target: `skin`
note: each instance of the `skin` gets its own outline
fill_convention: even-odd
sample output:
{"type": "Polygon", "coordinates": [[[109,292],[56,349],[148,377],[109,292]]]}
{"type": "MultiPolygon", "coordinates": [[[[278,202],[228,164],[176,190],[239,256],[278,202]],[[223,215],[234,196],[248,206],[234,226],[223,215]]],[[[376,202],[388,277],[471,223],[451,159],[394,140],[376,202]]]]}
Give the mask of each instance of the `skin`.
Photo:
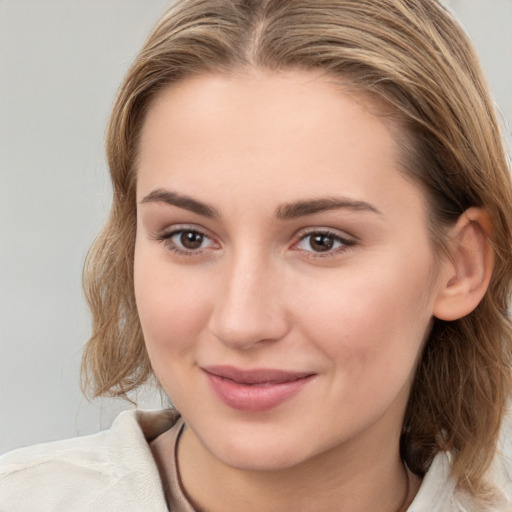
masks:
{"type": "MultiPolygon", "coordinates": [[[[154,373],[188,424],[179,444],[178,464],[184,490],[198,509],[213,511],[399,510],[412,501],[420,480],[407,474],[399,457],[398,440],[415,366],[435,312],[444,297],[447,275],[432,250],[427,231],[427,214],[423,192],[398,169],[396,142],[388,126],[365,108],[363,101],[321,76],[300,70],[269,74],[255,71],[244,75],[206,75],[188,79],[161,93],[148,112],[141,135],[137,186],[138,220],[135,253],[135,292],[141,322],[154,373]],[[239,411],[226,405],[213,393],[201,368],[210,365],[230,365],[240,368],[268,368],[309,372],[315,375],[295,396],[268,411],[239,411]],[[359,206],[332,208],[291,218],[280,218],[284,204],[335,197],[356,201],[359,206]],[[204,215],[208,210],[190,212],[189,203],[169,204],[161,191],[186,196],[215,210],[216,217],[204,215]],[[183,249],[181,234],[188,229],[205,235],[197,249],[183,249]],[[327,232],[334,248],[319,252],[312,242],[311,234],[327,232]]],[[[153,445],[163,461],[172,459],[164,433],[153,445]]]]}

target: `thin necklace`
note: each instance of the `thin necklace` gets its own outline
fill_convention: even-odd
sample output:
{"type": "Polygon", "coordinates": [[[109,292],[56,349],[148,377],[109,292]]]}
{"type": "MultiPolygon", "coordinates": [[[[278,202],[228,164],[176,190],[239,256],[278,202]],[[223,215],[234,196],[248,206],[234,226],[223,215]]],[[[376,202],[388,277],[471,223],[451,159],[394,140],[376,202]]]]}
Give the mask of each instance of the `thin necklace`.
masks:
{"type": "MultiPolygon", "coordinates": [[[[403,500],[401,504],[397,510],[397,512],[406,512],[408,508],[410,499],[411,485],[411,473],[405,461],[403,461],[403,466],[405,474],[406,480],[406,492],[403,500]]],[[[178,485],[180,490],[183,494],[183,496],[186,496],[179,475],[178,463],[177,458],[177,447],[181,437],[181,435],[186,425],[183,425],[180,430],[180,431],[176,440],[176,444],[174,452],[175,461],[175,465],[178,477],[178,485]]],[[[165,498],[170,511],[168,495],[169,491],[167,488],[165,492],[165,498]]],[[[191,505],[188,499],[189,498],[185,498],[188,505],[191,507],[191,505]]],[[[195,509],[194,507],[194,511],[199,512],[195,509]]]]}

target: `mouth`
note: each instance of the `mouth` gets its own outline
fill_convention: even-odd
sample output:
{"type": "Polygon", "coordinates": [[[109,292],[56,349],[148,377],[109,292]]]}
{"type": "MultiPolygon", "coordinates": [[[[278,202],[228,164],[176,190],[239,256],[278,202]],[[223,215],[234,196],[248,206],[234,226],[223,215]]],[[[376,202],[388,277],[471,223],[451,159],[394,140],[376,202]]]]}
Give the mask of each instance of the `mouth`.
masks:
{"type": "Polygon", "coordinates": [[[298,394],[316,375],[310,372],[300,372],[272,369],[240,369],[229,366],[212,366],[201,368],[214,394],[226,405],[234,409],[250,412],[259,412],[274,408],[298,394]]]}

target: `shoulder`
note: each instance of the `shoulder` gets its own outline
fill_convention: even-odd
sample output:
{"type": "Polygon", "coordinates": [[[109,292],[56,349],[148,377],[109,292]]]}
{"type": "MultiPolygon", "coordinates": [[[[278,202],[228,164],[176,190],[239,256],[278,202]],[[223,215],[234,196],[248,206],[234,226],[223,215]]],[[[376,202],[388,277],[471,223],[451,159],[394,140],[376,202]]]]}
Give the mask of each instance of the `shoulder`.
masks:
{"type": "Polygon", "coordinates": [[[87,499],[85,492],[91,496],[101,492],[106,483],[111,481],[115,473],[112,461],[108,454],[109,436],[107,431],[95,435],[62,441],[42,444],[16,450],[0,457],[0,510],[28,510],[53,510],[57,503],[60,507],[72,504],[67,502],[76,492],[78,501],[87,499]],[[77,490],[80,481],[82,490],[77,490]]]}
{"type": "Polygon", "coordinates": [[[126,411],[117,417],[110,429],[93,435],[37,445],[12,451],[0,457],[0,511],[65,510],[74,511],[97,510],[127,510],[166,510],[159,475],[148,445],[148,439],[172,426],[177,415],[172,411],[145,412],[139,411],[126,411]]]}
{"type": "Polygon", "coordinates": [[[424,479],[419,491],[407,512],[512,512],[512,415],[508,412],[502,425],[497,449],[491,465],[485,476],[485,482],[489,490],[488,498],[477,499],[458,487],[451,473],[451,454],[442,452],[438,453],[424,479]]]}
{"type": "Polygon", "coordinates": [[[500,498],[507,507],[502,509],[508,511],[512,510],[512,408],[509,408],[503,422],[495,456],[487,475],[487,480],[492,489],[498,494],[500,498]]]}

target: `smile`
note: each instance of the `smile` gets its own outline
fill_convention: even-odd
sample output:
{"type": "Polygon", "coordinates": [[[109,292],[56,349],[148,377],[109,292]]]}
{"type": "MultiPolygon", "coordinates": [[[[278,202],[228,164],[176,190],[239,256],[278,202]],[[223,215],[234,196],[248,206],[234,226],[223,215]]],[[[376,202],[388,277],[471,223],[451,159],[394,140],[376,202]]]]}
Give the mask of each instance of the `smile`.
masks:
{"type": "Polygon", "coordinates": [[[217,397],[225,404],[234,409],[251,412],[259,412],[271,409],[291,398],[301,391],[304,386],[312,380],[315,374],[303,372],[293,372],[269,369],[243,370],[228,366],[202,367],[210,386],[217,397]]]}

